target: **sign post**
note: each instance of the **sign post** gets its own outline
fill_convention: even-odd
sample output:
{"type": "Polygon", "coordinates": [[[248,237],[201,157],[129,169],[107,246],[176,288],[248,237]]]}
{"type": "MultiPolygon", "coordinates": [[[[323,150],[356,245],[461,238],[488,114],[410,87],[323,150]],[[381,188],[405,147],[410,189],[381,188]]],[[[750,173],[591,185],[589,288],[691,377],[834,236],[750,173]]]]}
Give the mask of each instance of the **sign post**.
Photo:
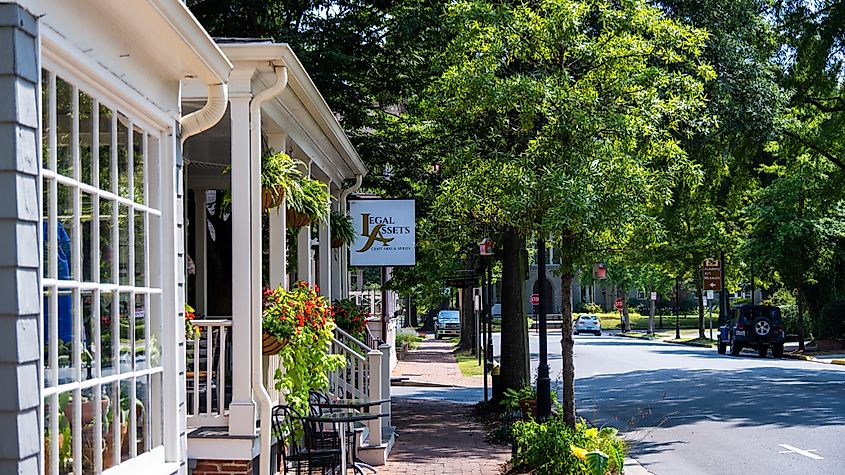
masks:
{"type": "Polygon", "coordinates": [[[703,266],[703,282],[704,290],[709,291],[721,291],[722,287],[721,274],[722,274],[721,261],[712,259],[705,259],[703,266]]]}

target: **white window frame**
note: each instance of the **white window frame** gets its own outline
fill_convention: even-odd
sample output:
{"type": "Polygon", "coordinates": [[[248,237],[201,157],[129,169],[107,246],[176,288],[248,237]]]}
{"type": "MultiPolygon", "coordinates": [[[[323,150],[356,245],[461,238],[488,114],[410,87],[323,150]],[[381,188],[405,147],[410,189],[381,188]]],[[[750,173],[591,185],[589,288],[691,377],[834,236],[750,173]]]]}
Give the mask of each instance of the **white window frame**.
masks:
{"type": "MultiPolygon", "coordinates": [[[[52,474],[58,474],[58,454],[56,428],[58,421],[58,398],[60,393],[71,392],[75,406],[73,426],[73,473],[82,473],[80,396],[83,389],[90,389],[99,395],[103,385],[118,381],[129,381],[130,407],[135,407],[135,381],[146,377],[151,400],[146,409],[147,451],[138,457],[135,417],[130,418],[130,458],[103,472],[107,474],[120,473],[146,466],[148,470],[168,472],[170,464],[165,464],[165,446],[172,450],[179,442],[170,438],[163,426],[163,404],[179,404],[166,399],[166,373],[176,372],[175,366],[167,363],[176,360],[175,348],[166,347],[163,320],[168,317],[164,311],[162,286],[165,280],[162,274],[167,268],[160,247],[152,244],[159,240],[166,227],[162,220],[162,208],[173,205],[174,197],[165,196],[161,184],[160,169],[168,154],[170,124],[161,122],[162,114],[147,113],[102,86],[102,81],[90,76],[90,68],[73,68],[62,53],[49,51],[42,42],[42,69],[50,71],[50,83],[41,87],[51,87],[50,102],[40,106],[55,111],[55,77],[60,77],[73,86],[74,113],[77,118],[79,90],[93,98],[95,121],[99,103],[112,110],[112,190],[99,190],[99,153],[92,153],[93,184],[85,183],[80,174],[78,120],[73,120],[72,143],[73,177],[67,177],[56,173],[56,122],[54,113],[50,113],[51,120],[47,151],[50,155],[48,167],[42,169],[42,184],[51,183],[50,203],[43,203],[42,218],[57,215],[57,184],[68,186],[72,192],[75,230],[71,245],[72,280],[57,280],[57,260],[52,250],[48,268],[43,270],[42,289],[70,289],[73,294],[73,322],[74,348],[80,348],[82,314],[81,291],[93,291],[91,314],[99,316],[100,292],[110,292],[113,299],[113,316],[117,316],[120,295],[127,294],[134,312],[136,295],[146,295],[145,316],[146,368],[120,372],[119,345],[113,345],[114,375],[100,376],[100,318],[93,318],[93,344],[98,354],[92,379],[83,380],[80,351],[72,351],[74,381],[58,385],[58,350],[54,340],[49,346],[49,369],[42,365],[44,372],[49,371],[52,385],[46,386],[42,375],[42,404],[49,398],[49,414],[43,413],[42,423],[48,418],[52,426],[50,445],[52,462],[42,466],[52,468],[52,474]],[[147,284],[135,286],[135,266],[129,265],[129,284],[120,284],[119,248],[117,214],[113,212],[111,245],[115,249],[112,267],[112,283],[99,283],[99,255],[93,255],[91,282],[82,281],[80,207],[82,192],[98,199],[94,208],[90,235],[93,245],[99,250],[99,204],[101,198],[129,210],[132,218],[127,221],[129,261],[131,265],[135,256],[134,228],[137,212],[144,216],[145,229],[144,274],[147,284]],[[152,167],[149,158],[144,162],[144,204],[116,195],[117,178],[116,127],[118,112],[129,118],[127,148],[130,198],[134,190],[133,140],[135,127],[143,131],[142,155],[156,158],[152,167]],[[150,365],[150,329],[154,313],[158,313],[160,360],[155,368],[150,365]],[[160,374],[159,399],[154,398],[150,375],[160,374]],[[151,215],[159,218],[156,226],[151,225],[151,215]],[[150,149],[151,138],[155,138],[157,146],[150,149]],[[154,435],[151,427],[159,426],[154,435]]],[[[49,303],[51,339],[58,336],[58,305],[56,296],[50,296],[49,303]]],[[[95,445],[102,442],[102,421],[100,405],[95,403],[95,445]]],[[[51,232],[49,249],[56,250],[56,234],[51,232]]],[[[102,471],[102,457],[96,457],[95,471],[102,471]]],[[[98,151],[98,136],[93,134],[91,148],[98,151]]],[[[114,411],[119,412],[119,404],[113,404],[114,411]]],[[[116,459],[121,459],[118,448],[116,459]]],[[[119,342],[119,332],[114,338],[119,342]]]]}

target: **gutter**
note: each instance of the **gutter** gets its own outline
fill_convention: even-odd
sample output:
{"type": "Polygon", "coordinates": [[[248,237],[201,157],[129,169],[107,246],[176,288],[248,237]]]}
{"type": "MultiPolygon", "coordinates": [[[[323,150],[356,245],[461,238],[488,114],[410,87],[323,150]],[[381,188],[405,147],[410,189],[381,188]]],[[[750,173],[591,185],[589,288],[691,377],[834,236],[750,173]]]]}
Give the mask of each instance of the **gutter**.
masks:
{"type": "Polygon", "coordinates": [[[181,126],[181,144],[184,145],[185,141],[189,138],[211,128],[221,120],[225,113],[227,107],[228,97],[228,91],[227,84],[223,83],[216,84],[208,84],[208,98],[206,103],[201,109],[181,117],[179,122],[181,126]]]}
{"type": "MultiPolygon", "coordinates": [[[[355,174],[355,183],[350,187],[342,191],[339,198],[339,205],[342,212],[346,215],[347,209],[347,199],[349,195],[359,190],[362,184],[363,174],[355,174]]],[[[341,259],[340,273],[342,277],[341,292],[341,297],[348,298],[349,294],[349,290],[350,283],[348,271],[348,257],[341,259]]],[[[340,256],[348,256],[348,242],[342,246],[340,256]]]]}
{"type": "MultiPolygon", "coordinates": [[[[258,404],[261,423],[260,428],[260,440],[259,475],[270,475],[270,451],[272,443],[271,436],[272,400],[263,383],[261,345],[256,343],[261,341],[261,318],[252,321],[251,338],[253,342],[252,369],[252,388],[256,400],[258,404]]],[[[250,159],[261,161],[261,121],[260,116],[262,103],[280,94],[287,86],[288,81],[287,68],[283,66],[273,66],[277,81],[267,89],[255,95],[250,102],[250,159]]]]}

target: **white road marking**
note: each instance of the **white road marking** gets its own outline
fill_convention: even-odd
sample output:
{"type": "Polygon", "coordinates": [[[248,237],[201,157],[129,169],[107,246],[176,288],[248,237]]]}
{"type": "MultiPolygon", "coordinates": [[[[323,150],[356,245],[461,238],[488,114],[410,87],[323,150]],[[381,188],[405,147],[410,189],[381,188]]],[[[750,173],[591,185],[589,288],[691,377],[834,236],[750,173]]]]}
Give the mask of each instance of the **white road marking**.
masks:
{"type": "Polygon", "coordinates": [[[779,452],[782,454],[789,453],[795,453],[812,459],[819,460],[823,460],[823,457],[813,453],[811,453],[816,451],[815,449],[805,450],[800,449],[786,444],[779,444],[779,446],[788,450],[779,452]]]}

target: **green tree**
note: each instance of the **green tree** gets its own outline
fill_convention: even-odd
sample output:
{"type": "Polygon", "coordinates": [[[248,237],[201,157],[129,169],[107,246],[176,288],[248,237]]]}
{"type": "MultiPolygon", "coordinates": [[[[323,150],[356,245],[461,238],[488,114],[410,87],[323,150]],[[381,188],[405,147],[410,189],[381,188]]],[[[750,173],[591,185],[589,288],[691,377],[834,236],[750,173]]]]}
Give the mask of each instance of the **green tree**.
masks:
{"type": "MultiPolygon", "coordinates": [[[[516,245],[527,237],[553,235],[562,255],[562,269],[564,321],[571,320],[570,285],[577,265],[588,261],[593,249],[627,240],[636,229],[660,227],[644,210],[669,200],[672,187],[679,181],[698,181],[698,171],[679,145],[679,138],[711,125],[704,112],[703,81],[714,77],[713,69],[698,59],[707,33],[666,18],[660,10],[640,0],[618,2],[551,0],[524,3],[494,2],[457,1],[448,9],[447,24],[453,33],[442,59],[446,70],[429,90],[429,116],[446,135],[452,151],[444,160],[447,176],[440,193],[445,210],[462,219],[470,215],[506,234],[505,255],[520,256],[516,245]]],[[[564,411],[567,422],[575,424],[571,327],[564,324],[564,411]]],[[[505,261],[503,278],[504,292],[522,287],[521,269],[505,261]]],[[[508,310],[503,296],[503,333],[508,310]]]]}

